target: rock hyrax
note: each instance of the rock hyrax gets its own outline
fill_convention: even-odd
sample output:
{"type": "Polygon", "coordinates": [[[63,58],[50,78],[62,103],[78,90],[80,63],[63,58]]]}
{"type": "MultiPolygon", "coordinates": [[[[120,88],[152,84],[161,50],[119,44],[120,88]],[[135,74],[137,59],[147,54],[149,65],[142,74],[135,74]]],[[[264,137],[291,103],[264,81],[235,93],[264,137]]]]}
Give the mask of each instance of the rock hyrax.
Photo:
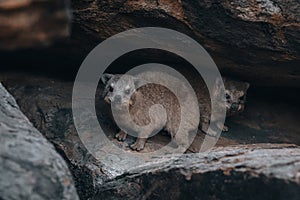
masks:
{"type": "Polygon", "coordinates": [[[190,133],[196,133],[199,125],[200,116],[199,113],[199,107],[196,95],[189,94],[185,84],[170,76],[166,75],[159,80],[166,84],[158,84],[151,82],[145,84],[145,80],[150,80],[159,78],[159,75],[151,73],[149,78],[147,74],[143,78],[130,75],[120,75],[104,74],[101,78],[102,82],[106,85],[103,94],[103,96],[106,102],[110,103],[114,114],[114,119],[121,130],[116,136],[117,140],[124,141],[128,133],[136,134],[137,138],[136,142],[131,145],[131,149],[139,151],[143,149],[148,137],[162,130],[167,131],[171,136],[173,142],[177,145],[182,146],[193,141],[185,141],[190,138],[190,133]],[[175,91],[172,91],[164,85],[170,85],[175,91]],[[160,105],[161,107],[157,109],[151,109],[156,105],[160,105]]]}

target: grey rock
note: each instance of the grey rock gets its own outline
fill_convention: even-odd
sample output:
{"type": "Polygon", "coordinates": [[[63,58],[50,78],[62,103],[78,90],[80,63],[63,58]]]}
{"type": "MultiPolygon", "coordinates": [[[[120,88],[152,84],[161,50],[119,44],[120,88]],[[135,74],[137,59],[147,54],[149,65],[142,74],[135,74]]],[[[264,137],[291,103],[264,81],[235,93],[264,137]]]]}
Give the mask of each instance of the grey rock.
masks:
{"type": "Polygon", "coordinates": [[[44,137],[29,121],[25,115],[21,112],[13,97],[4,88],[0,83],[0,139],[1,143],[0,148],[0,195],[1,199],[13,200],[24,199],[71,199],[78,199],[77,193],[73,183],[71,174],[65,162],[55,150],[54,146],[49,142],[44,137]]]}
{"type": "Polygon", "coordinates": [[[98,191],[93,199],[166,199],[272,199],[300,199],[300,179],[299,175],[300,165],[300,150],[299,146],[284,144],[256,144],[254,145],[241,145],[215,148],[208,152],[193,154],[186,154],[178,156],[167,156],[159,158],[155,161],[131,170],[107,182],[98,191]]]}
{"type": "MultiPolygon", "coordinates": [[[[170,28],[185,33],[193,38],[206,48],[224,75],[235,76],[256,85],[274,85],[299,86],[300,75],[298,67],[300,63],[300,5],[298,0],[261,0],[253,1],[229,0],[221,1],[207,0],[203,1],[187,0],[164,0],[154,1],[144,0],[100,1],[92,0],[90,1],[76,1],[72,3],[74,11],[74,26],[77,31],[73,33],[73,42],[77,44],[76,49],[81,49],[84,53],[88,53],[87,49],[91,49],[103,40],[113,35],[132,28],[152,26],[170,28]],[[82,38],[91,38],[83,42],[82,38]]],[[[150,57],[157,61],[164,62],[172,62],[174,58],[158,52],[150,52],[143,56],[139,55],[128,57],[125,61],[145,60],[150,57]]]]}

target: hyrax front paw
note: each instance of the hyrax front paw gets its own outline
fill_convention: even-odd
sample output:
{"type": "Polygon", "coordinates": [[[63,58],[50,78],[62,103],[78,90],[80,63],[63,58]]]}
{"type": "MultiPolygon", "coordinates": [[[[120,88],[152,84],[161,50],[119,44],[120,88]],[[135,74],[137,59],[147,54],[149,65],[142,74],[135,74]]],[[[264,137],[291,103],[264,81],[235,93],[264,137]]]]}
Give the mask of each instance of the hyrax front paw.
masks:
{"type": "Polygon", "coordinates": [[[222,132],[227,132],[228,131],[228,127],[224,125],[218,125],[216,128],[218,129],[213,129],[209,132],[207,132],[208,135],[214,137],[216,137],[220,135],[221,131],[219,130],[222,130],[222,132]]]}
{"type": "Polygon", "coordinates": [[[132,149],[138,151],[139,151],[143,150],[146,142],[146,139],[144,138],[138,138],[135,143],[130,146],[131,148],[132,149]]]}
{"type": "Polygon", "coordinates": [[[209,120],[205,120],[207,119],[204,120],[204,118],[200,123],[201,129],[204,133],[207,133],[209,128],[209,120]]]}
{"type": "Polygon", "coordinates": [[[222,129],[223,132],[228,132],[229,129],[227,125],[226,127],[225,124],[222,129]]]}
{"type": "Polygon", "coordinates": [[[127,134],[125,132],[121,131],[119,133],[114,136],[120,141],[124,141],[126,138],[127,134]]]}

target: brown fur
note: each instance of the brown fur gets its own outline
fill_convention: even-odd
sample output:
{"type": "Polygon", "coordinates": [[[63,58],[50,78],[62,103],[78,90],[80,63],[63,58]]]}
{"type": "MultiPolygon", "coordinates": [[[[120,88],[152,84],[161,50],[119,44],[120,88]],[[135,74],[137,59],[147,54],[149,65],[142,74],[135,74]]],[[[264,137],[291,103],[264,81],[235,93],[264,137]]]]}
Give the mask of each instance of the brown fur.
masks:
{"type": "Polygon", "coordinates": [[[155,131],[166,130],[179,146],[186,141],[181,137],[185,137],[189,132],[197,130],[199,123],[199,108],[197,104],[197,99],[190,96],[185,90],[185,86],[178,82],[174,81],[173,85],[180,84],[175,88],[180,88],[175,94],[165,87],[166,86],[150,83],[139,87],[134,83],[141,81],[132,76],[124,75],[121,80],[116,83],[117,77],[113,76],[107,81],[102,79],[103,82],[107,84],[104,93],[105,98],[107,102],[111,103],[115,102],[116,96],[122,96],[120,104],[116,104],[113,110],[117,113],[114,117],[118,124],[122,126],[121,132],[116,135],[117,139],[122,140],[126,138],[127,133],[133,132],[140,129],[135,126],[138,125],[144,127],[143,133],[139,132],[137,142],[130,146],[133,149],[138,151],[143,149],[148,136],[152,134],[155,131]],[[158,111],[151,112],[151,108],[155,105],[161,105],[165,110],[166,116],[158,111]],[[129,120],[126,110],[127,104],[129,104],[129,111],[131,118],[129,120]],[[184,132],[184,136],[175,134],[178,132],[184,132]],[[180,104],[178,98],[182,99],[182,104],[180,104]],[[130,93],[126,91],[129,87],[130,93]],[[110,87],[113,86],[113,91],[110,87]]]}
{"type": "MultiPolygon", "coordinates": [[[[228,131],[228,127],[218,122],[218,118],[222,117],[217,115],[219,115],[218,109],[222,109],[225,104],[226,108],[226,117],[234,116],[244,111],[246,100],[247,91],[250,85],[246,82],[238,81],[223,77],[223,82],[225,89],[225,97],[221,96],[221,85],[220,81],[222,80],[217,80],[214,87],[212,94],[213,99],[215,99],[217,105],[215,114],[216,116],[215,122],[219,129],[223,131],[228,131]]],[[[211,111],[211,106],[210,102],[211,100],[209,96],[208,92],[205,87],[205,84],[201,84],[200,83],[201,87],[196,88],[196,91],[199,103],[200,111],[201,112],[200,123],[201,130],[207,133],[208,128],[210,123],[211,111]]],[[[211,134],[212,136],[216,136],[216,134],[211,134]]]]}

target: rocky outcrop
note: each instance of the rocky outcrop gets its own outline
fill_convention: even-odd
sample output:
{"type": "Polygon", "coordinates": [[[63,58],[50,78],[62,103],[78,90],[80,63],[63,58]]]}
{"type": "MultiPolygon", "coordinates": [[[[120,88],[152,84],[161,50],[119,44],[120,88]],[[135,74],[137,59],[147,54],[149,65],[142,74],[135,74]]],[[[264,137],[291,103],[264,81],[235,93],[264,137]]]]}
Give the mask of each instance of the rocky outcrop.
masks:
{"type": "Polygon", "coordinates": [[[300,195],[300,148],[292,145],[283,145],[260,144],[258,145],[245,145],[217,148],[207,153],[187,154],[177,157],[164,157],[160,158],[155,161],[131,170],[124,174],[109,181],[102,185],[93,199],[162,199],[267,199],[299,199],[300,195]]]}
{"type": "MultiPolygon", "coordinates": [[[[249,81],[253,84],[263,85],[300,86],[300,73],[298,67],[300,63],[300,5],[298,0],[253,0],[249,1],[233,0],[218,1],[212,0],[199,1],[189,0],[158,0],[154,1],[144,0],[138,1],[134,0],[102,1],[91,0],[87,1],[72,1],[74,12],[74,31],[73,38],[77,45],[86,53],[98,43],[115,34],[132,28],[150,26],[167,27],[188,34],[205,47],[223,73],[249,81]]],[[[158,57],[160,61],[167,60],[168,56],[161,54],[155,54],[154,57],[158,57]]],[[[138,55],[131,60],[139,59],[138,55]]],[[[169,57],[171,62],[174,59],[169,57]]]]}
{"type": "Polygon", "coordinates": [[[75,200],[78,199],[77,193],[75,189],[71,175],[65,162],[55,150],[53,145],[48,142],[40,132],[38,132],[20,110],[14,99],[4,88],[0,83],[0,139],[1,143],[0,148],[0,195],[1,199],[12,199],[16,200],[21,199],[39,199],[43,200],[54,199],[60,200],[65,199],[75,200]]]}
{"type": "MultiPolygon", "coordinates": [[[[154,163],[143,170],[129,171],[125,166],[116,164],[110,168],[104,167],[103,160],[96,160],[87,150],[81,141],[74,125],[72,113],[72,91],[73,83],[54,79],[22,74],[7,74],[0,76],[5,85],[17,100],[22,110],[39,130],[44,134],[47,139],[53,143],[58,151],[67,161],[74,177],[78,193],[82,199],[117,198],[137,197],[154,195],[163,198],[167,197],[158,195],[167,194],[167,190],[176,192],[175,199],[181,194],[188,199],[188,188],[200,195],[200,188],[204,195],[213,194],[220,189],[225,196],[218,199],[228,199],[238,193],[237,198],[249,194],[247,190],[251,185],[252,194],[256,194],[255,190],[259,189],[259,198],[263,198],[263,189],[278,191],[274,188],[282,187],[287,189],[282,194],[300,195],[298,193],[292,194],[288,191],[299,191],[299,181],[296,177],[299,163],[299,148],[293,145],[271,145],[259,146],[243,145],[236,147],[229,147],[233,144],[268,143],[289,143],[300,144],[300,137],[297,118],[298,113],[294,106],[296,96],[288,95],[278,91],[275,96],[291,96],[294,101],[283,101],[277,98],[266,102],[258,97],[249,96],[246,111],[236,118],[226,122],[230,129],[228,133],[222,134],[217,146],[223,146],[227,148],[217,148],[210,154],[198,154],[180,158],[181,165],[166,165],[170,160],[166,159],[158,166],[154,163]],[[196,171],[191,181],[186,181],[181,169],[191,170],[193,166],[202,170],[196,171]],[[232,188],[240,188],[239,184],[245,186],[245,190],[237,190],[232,188]],[[220,185],[214,185],[218,183],[224,183],[224,188],[220,185]],[[163,185],[156,186],[155,180],[163,185]],[[170,186],[174,182],[174,190],[170,186]],[[292,178],[287,177],[292,172],[292,178]],[[182,188],[177,183],[183,183],[182,188]],[[232,168],[232,173],[227,172],[232,168]],[[204,192],[205,188],[210,192],[204,192]],[[161,188],[162,193],[158,192],[161,188]],[[243,175],[243,169],[246,175],[243,175]]],[[[98,121],[112,143],[120,148],[126,148],[126,144],[134,143],[134,138],[129,138],[123,143],[118,142],[113,135],[118,131],[116,125],[113,124],[108,112],[109,107],[99,98],[103,88],[99,86],[95,101],[98,117],[98,121]]],[[[159,134],[149,140],[145,147],[145,152],[161,147],[169,140],[168,136],[159,134]]],[[[199,147],[203,140],[203,134],[199,131],[199,135],[190,149],[193,153],[199,151],[199,147]]],[[[274,92],[261,91],[265,96],[274,92]]],[[[215,199],[208,195],[207,199],[215,199]]],[[[217,195],[222,195],[220,191],[217,195]]]]}
{"type": "MultiPolygon", "coordinates": [[[[220,139],[218,145],[227,147],[216,148],[210,153],[197,154],[160,158],[155,162],[129,170],[124,166],[120,166],[123,171],[114,171],[104,167],[101,161],[94,158],[81,143],[73,123],[71,94],[73,84],[35,76],[14,75],[11,81],[9,75],[1,74],[1,79],[17,100],[21,109],[33,123],[55,147],[48,143],[20,111],[14,99],[0,86],[0,162],[0,199],[25,199],[29,197],[39,199],[78,199],[71,176],[65,163],[56,153],[55,148],[67,162],[74,178],[79,196],[83,199],[122,199],[126,198],[155,199],[196,199],[200,197],[207,199],[241,199],[246,197],[256,199],[299,199],[299,170],[300,151],[298,146],[271,144],[228,146],[234,143],[245,144],[267,142],[280,143],[284,142],[300,144],[296,105],[294,95],[287,95],[275,87],[274,95],[267,99],[249,98],[249,109],[238,119],[233,121],[234,127],[220,139]]],[[[54,72],[64,79],[73,77],[85,57],[98,43],[115,34],[132,28],[150,26],[171,28],[189,35],[203,45],[212,56],[222,73],[249,82],[253,85],[299,87],[300,83],[300,14],[300,5],[298,0],[231,0],[220,1],[210,0],[199,1],[189,0],[109,0],[105,1],[85,0],[72,2],[74,18],[71,38],[47,49],[39,50],[18,50],[24,48],[43,46],[68,35],[70,18],[67,1],[31,0],[0,0],[0,50],[0,60],[10,68],[15,65],[22,69],[32,67],[35,72],[54,72]],[[19,51],[6,51],[15,49],[19,51]]],[[[119,73],[127,67],[149,61],[161,62],[166,64],[175,62],[176,66],[188,69],[184,61],[164,52],[150,51],[142,53],[134,52],[111,66],[115,72],[119,73]]],[[[116,128],[108,119],[100,101],[96,100],[99,122],[108,129],[107,136],[116,145],[122,148],[131,142],[130,137],[127,142],[121,144],[113,138],[116,128]]],[[[165,136],[158,136],[149,141],[148,148],[164,146],[165,136]]],[[[197,152],[199,145],[203,140],[200,135],[191,151],[197,152]]]]}
{"type": "MultiPolygon", "coordinates": [[[[300,73],[299,69],[300,61],[300,5],[298,0],[253,0],[249,1],[231,0],[218,1],[212,0],[197,1],[191,0],[109,0],[105,1],[91,0],[83,0],[81,1],[72,1],[72,33],[69,39],[62,41],[48,49],[31,51],[21,51],[10,53],[2,52],[0,57],[3,62],[23,68],[23,63],[27,63],[37,71],[44,72],[46,68],[65,78],[74,77],[83,60],[92,49],[105,39],[113,35],[132,28],[152,26],[170,28],[189,35],[205,47],[223,74],[249,82],[253,85],[270,86],[287,86],[298,87],[300,83],[300,73]]],[[[62,1],[32,1],[28,0],[20,1],[9,0],[0,2],[0,28],[5,25],[1,30],[0,37],[0,49],[14,48],[51,42],[55,35],[66,35],[67,25],[65,5],[62,1]],[[26,22],[26,18],[19,24],[11,20],[18,13],[12,2],[20,2],[26,16],[27,8],[34,13],[40,9],[33,19],[40,17],[40,21],[26,22]],[[49,12],[44,5],[54,5],[47,8],[58,12],[49,12]],[[31,29],[30,25],[34,25],[35,29],[31,29]]],[[[120,65],[122,69],[147,62],[158,62],[166,64],[175,63],[185,68],[187,64],[163,52],[146,51],[140,54],[133,52],[114,66],[114,71],[120,73],[120,65]]]]}
{"type": "Polygon", "coordinates": [[[0,50],[10,50],[24,48],[45,46],[51,44],[54,40],[65,38],[69,36],[70,28],[70,17],[69,0],[2,0],[0,2],[0,50]]]}

